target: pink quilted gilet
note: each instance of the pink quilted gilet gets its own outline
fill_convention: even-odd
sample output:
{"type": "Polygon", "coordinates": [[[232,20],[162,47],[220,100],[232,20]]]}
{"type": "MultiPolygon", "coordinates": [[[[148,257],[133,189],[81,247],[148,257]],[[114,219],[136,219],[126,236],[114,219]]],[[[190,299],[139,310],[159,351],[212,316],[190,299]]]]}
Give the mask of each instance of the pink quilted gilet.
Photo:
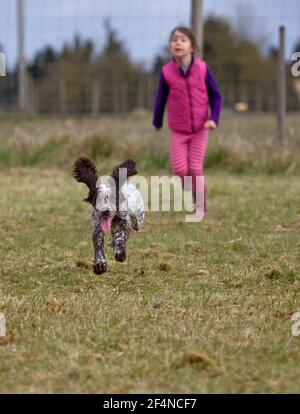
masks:
{"type": "Polygon", "coordinates": [[[168,121],[170,129],[176,132],[191,134],[199,131],[203,128],[204,124],[208,118],[208,111],[209,103],[206,82],[206,63],[199,59],[197,57],[190,69],[188,76],[186,78],[181,74],[179,66],[174,60],[167,63],[162,69],[164,77],[169,87],[169,92],[167,101],[168,121]]]}

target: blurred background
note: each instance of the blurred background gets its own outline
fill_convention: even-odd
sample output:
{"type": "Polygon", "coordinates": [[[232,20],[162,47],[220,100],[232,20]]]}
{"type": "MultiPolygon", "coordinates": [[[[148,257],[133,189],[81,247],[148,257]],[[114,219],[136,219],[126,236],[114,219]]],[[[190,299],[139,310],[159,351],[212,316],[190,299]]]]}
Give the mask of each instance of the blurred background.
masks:
{"type": "Polygon", "coordinates": [[[176,25],[199,26],[203,57],[215,74],[223,96],[224,111],[220,129],[215,135],[212,159],[208,153],[207,164],[218,162],[225,165],[234,165],[238,171],[246,168],[261,156],[267,161],[278,142],[280,147],[276,154],[288,162],[279,163],[279,168],[298,169],[292,156],[299,143],[297,119],[300,106],[300,79],[291,75],[293,53],[300,50],[300,10],[298,0],[252,0],[204,0],[199,2],[190,0],[61,0],[46,1],[34,0],[0,0],[0,51],[6,55],[6,76],[0,78],[0,94],[1,134],[0,162],[8,164],[21,163],[16,154],[21,150],[23,155],[37,146],[39,152],[44,144],[56,154],[56,147],[63,147],[70,137],[74,145],[74,137],[79,134],[87,143],[84,148],[91,156],[106,158],[114,151],[114,138],[118,152],[124,146],[124,156],[146,152],[160,166],[165,167],[167,162],[167,130],[163,132],[159,143],[153,144],[146,138],[152,134],[151,117],[161,67],[168,59],[168,39],[170,32],[176,25]],[[284,27],[283,70],[280,75],[279,26],[284,27]],[[195,22],[195,3],[202,3],[195,22]],[[28,132],[28,121],[35,119],[35,127],[28,132]],[[37,118],[44,121],[42,134],[37,123],[37,118]],[[89,141],[90,136],[97,136],[94,143],[89,141]],[[137,138],[131,142],[129,136],[135,134],[137,138]],[[147,148],[141,146],[147,139],[147,148]],[[262,150],[257,154],[258,144],[262,150]],[[51,119],[46,128],[45,121],[51,119]],[[114,118],[113,124],[108,120],[114,118]]]}

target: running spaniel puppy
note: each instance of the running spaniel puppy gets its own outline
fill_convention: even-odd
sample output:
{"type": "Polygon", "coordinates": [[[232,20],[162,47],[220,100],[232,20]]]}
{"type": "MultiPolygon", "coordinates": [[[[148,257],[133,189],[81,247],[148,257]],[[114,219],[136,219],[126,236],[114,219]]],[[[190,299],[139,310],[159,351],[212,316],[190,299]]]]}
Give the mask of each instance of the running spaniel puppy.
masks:
{"type": "Polygon", "coordinates": [[[73,170],[73,176],[79,182],[85,183],[89,190],[88,197],[83,200],[92,204],[92,218],[94,229],[93,233],[94,255],[94,274],[101,274],[107,271],[107,267],[104,251],[104,233],[110,232],[110,246],[114,248],[116,260],[121,262],[126,259],[126,242],[132,229],[139,230],[144,221],[144,204],[140,193],[134,185],[128,181],[129,177],[137,174],[136,167],[136,163],[130,158],[115,168],[107,180],[103,180],[97,175],[97,171],[93,161],[88,158],[81,157],[76,160],[73,170]]]}

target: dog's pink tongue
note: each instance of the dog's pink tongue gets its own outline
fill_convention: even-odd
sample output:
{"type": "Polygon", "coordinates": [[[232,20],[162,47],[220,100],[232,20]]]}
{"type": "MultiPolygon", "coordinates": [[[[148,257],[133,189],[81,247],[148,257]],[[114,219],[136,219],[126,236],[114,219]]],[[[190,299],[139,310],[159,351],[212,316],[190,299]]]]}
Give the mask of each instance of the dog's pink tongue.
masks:
{"type": "Polygon", "coordinates": [[[102,217],[100,221],[101,226],[102,230],[106,233],[110,231],[111,227],[112,219],[109,217],[102,217]]]}

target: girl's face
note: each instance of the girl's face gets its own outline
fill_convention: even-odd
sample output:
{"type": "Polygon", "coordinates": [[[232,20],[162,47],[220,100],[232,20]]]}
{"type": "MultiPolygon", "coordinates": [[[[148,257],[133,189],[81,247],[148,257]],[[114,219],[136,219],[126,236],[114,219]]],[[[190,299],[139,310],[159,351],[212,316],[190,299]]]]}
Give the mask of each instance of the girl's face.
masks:
{"type": "Polygon", "coordinates": [[[191,41],[187,35],[176,30],[173,34],[171,39],[170,46],[170,51],[172,56],[176,58],[183,58],[190,54],[194,52],[191,41]]]}

